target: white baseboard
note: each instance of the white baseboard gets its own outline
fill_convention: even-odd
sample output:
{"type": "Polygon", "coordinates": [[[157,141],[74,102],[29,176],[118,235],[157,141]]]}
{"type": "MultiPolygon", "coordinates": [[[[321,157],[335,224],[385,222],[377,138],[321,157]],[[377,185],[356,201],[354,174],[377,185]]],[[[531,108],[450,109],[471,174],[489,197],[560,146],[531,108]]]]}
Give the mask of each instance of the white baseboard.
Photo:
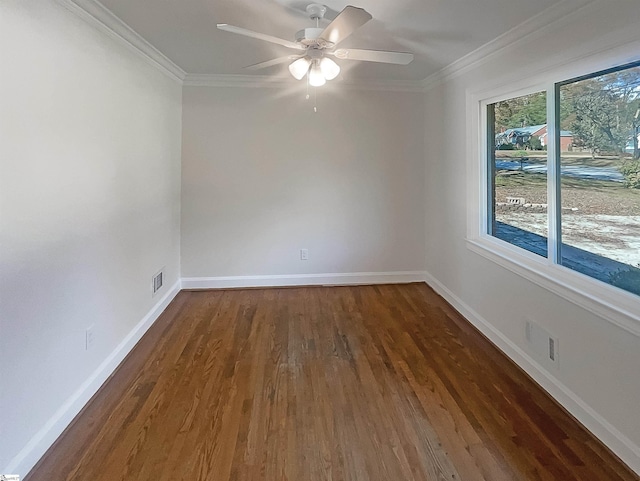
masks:
{"type": "Polygon", "coordinates": [[[601,416],[579,397],[541,366],[524,351],[466,304],[433,276],[422,270],[408,272],[315,274],[271,276],[245,276],[198,278],[185,278],[175,284],[77,390],[58,410],[40,430],[1,472],[25,475],[37,462],[124,359],[182,288],[189,289],[248,287],[322,285],[347,285],[422,282],[426,281],[434,290],[444,298],[501,350],[514,361],[544,389],[631,468],[640,474],[640,448],[601,416]]]}
{"type": "Polygon", "coordinates": [[[548,393],[592,433],[598,438],[635,472],[640,474],[640,447],[628,438],[593,409],[576,394],[533,359],[523,350],[465,303],[437,279],[427,272],[425,274],[426,282],[496,346],[510,358],[531,377],[548,393]]]}
{"type": "Polygon", "coordinates": [[[35,465],[91,398],[115,370],[178,293],[180,289],[180,281],[177,281],[162,298],[130,332],[89,377],[63,404],[48,421],[31,439],[26,445],[10,462],[1,472],[5,473],[18,474],[23,478],[35,465]]]}
{"type": "Polygon", "coordinates": [[[403,271],[401,272],[338,273],[283,275],[238,276],[224,277],[194,277],[182,279],[182,289],[240,288],[261,287],[307,286],[314,285],[353,285],[407,283],[425,281],[425,271],[403,271]]]}

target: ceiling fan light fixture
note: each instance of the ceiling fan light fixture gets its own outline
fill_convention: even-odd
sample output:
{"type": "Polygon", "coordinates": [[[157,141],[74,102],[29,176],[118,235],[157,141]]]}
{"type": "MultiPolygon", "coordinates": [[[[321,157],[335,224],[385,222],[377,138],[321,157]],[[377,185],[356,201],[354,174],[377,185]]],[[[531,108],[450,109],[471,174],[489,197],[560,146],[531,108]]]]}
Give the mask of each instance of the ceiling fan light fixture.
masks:
{"type": "Polygon", "coordinates": [[[409,52],[383,51],[379,50],[334,48],[373,18],[365,9],[348,5],[324,28],[320,27],[319,20],[325,17],[327,6],[315,3],[307,6],[307,12],[317,25],[300,30],[295,36],[295,42],[224,23],[216,25],[220,30],[286,47],[297,51],[296,54],[265,61],[244,67],[251,70],[258,70],[288,63],[289,72],[296,80],[301,80],[306,76],[308,85],[319,87],[339,76],[342,68],[334,61],[334,57],[344,60],[351,60],[406,65],[413,61],[413,54],[409,52]]]}
{"type": "Polygon", "coordinates": [[[309,72],[309,84],[314,87],[318,87],[322,86],[326,83],[326,79],[318,63],[314,62],[309,72]]]}
{"type": "Polygon", "coordinates": [[[338,76],[340,72],[340,68],[338,64],[331,59],[327,57],[323,57],[320,61],[320,69],[326,80],[333,80],[338,76]]]}
{"type": "Polygon", "coordinates": [[[295,79],[300,80],[306,75],[309,70],[311,64],[311,60],[306,57],[302,57],[292,62],[289,66],[289,70],[291,74],[295,79]]]}

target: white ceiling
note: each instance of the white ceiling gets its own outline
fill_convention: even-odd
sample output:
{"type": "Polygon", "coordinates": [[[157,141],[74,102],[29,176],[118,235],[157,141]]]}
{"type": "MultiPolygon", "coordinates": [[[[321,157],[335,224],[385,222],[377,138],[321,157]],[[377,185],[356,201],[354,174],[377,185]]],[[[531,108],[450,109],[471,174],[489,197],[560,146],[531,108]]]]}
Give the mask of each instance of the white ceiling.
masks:
{"type": "MultiPolygon", "coordinates": [[[[226,23],[283,38],[292,40],[297,30],[314,25],[305,12],[305,6],[312,1],[288,0],[100,0],[106,7],[181,68],[191,74],[287,75],[285,64],[258,71],[244,70],[245,66],[287,55],[291,51],[283,47],[217,30],[216,23],[226,23]]],[[[402,66],[350,61],[339,61],[343,69],[343,77],[355,79],[396,80],[417,81],[425,78],[561,0],[353,0],[354,5],[366,9],[374,18],[342,43],[341,47],[410,51],[415,54],[415,61],[407,66],[402,66]]],[[[338,0],[325,0],[328,10],[327,17],[332,18],[349,3],[338,0]]]]}

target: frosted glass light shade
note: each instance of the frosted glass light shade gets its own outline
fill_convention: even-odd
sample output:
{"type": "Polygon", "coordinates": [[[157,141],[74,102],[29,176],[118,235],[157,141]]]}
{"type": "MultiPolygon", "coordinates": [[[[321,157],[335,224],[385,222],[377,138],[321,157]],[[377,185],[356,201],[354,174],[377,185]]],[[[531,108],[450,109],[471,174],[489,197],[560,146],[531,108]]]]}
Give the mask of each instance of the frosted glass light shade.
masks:
{"type": "Polygon", "coordinates": [[[328,57],[323,57],[320,62],[320,68],[326,80],[333,80],[338,76],[340,72],[340,68],[338,64],[328,57]]]}
{"type": "Polygon", "coordinates": [[[289,65],[289,70],[293,77],[298,80],[300,80],[308,73],[311,62],[307,57],[303,57],[296,60],[289,65]]]}
{"type": "Polygon", "coordinates": [[[319,87],[325,84],[326,80],[324,75],[319,65],[315,63],[311,68],[309,72],[309,84],[314,87],[319,87]]]}

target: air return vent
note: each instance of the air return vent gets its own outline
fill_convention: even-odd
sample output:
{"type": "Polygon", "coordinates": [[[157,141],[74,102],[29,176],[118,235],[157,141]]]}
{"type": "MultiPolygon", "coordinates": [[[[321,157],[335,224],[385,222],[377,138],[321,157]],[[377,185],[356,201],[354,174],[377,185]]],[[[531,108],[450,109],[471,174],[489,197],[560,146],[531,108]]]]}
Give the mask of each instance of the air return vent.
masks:
{"type": "Polygon", "coordinates": [[[554,336],[538,324],[528,318],[525,322],[525,336],[530,350],[538,359],[557,368],[559,367],[558,358],[559,351],[558,338],[554,336]]]}
{"type": "Polygon", "coordinates": [[[152,292],[154,296],[161,288],[163,284],[163,270],[162,270],[153,276],[152,281],[152,292]]]}

